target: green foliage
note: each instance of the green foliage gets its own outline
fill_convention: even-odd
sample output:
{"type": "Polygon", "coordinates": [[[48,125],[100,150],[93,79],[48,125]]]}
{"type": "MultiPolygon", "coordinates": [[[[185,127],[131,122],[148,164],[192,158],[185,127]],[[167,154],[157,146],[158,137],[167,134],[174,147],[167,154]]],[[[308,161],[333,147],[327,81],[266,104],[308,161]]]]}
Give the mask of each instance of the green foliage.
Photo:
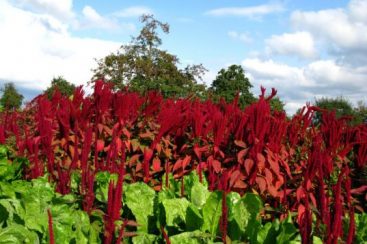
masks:
{"type": "Polygon", "coordinates": [[[358,101],[357,105],[358,106],[354,108],[354,118],[355,124],[367,123],[367,108],[366,104],[362,101],[358,101]]]}
{"type": "Polygon", "coordinates": [[[71,83],[66,80],[61,76],[60,76],[56,78],[53,78],[51,82],[51,86],[47,88],[44,92],[46,94],[50,100],[54,94],[54,93],[57,89],[62,95],[69,97],[72,95],[75,89],[75,85],[71,83]]]}
{"type": "MultiPolygon", "coordinates": [[[[353,107],[351,103],[349,101],[342,97],[338,97],[336,98],[325,98],[317,99],[315,102],[315,106],[328,111],[334,111],[336,115],[337,119],[338,118],[345,116],[353,116],[354,114],[353,107]]],[[[319,123],[321,120],[321,116],[322,116],[321,112],[316,112],[315,117],[315,123],[319,123]]]]}
{"type": "Polygon", "coordinates": [[[138,231],[143,232],[148,232],[149,218],[154,215],[154,206],[155,194],[154,190],[147,185],[141,182],[140,182],[128,185],[125,185],[124,190],[124,202],[134,215],[136,220],[139,224],[138,231]]]}
{"type": "Polygon", "coordinates": [[[282,102],[278,96],[275,96],[277,97],[273,97],[270,101],[270,104],[272,111],[284,112],[285,111],[284,107],[285,105],[283,101],[282,102]]]}
{"type": "Polygon", "coordinates": [[[127,86],[132,90],[144,94],[148,91],[153,90],[160,91],[164,97],[183,97],[192,94],[199,96],[205,96],[205,85],[197,83],[202,77],[206,69],[201,65],[190,65],[181,70],[178,66],[179,64],[179,59],[166,51],[159,49],[162,41],[158,34],[159,29],[165,34],[169,33],[169,24],[157,20],[151,15],[143,15],[140,20],[144,25],[137,37],[132,38],[131,42],[127,45],[122,45],[120,50],[116,53],[113,53],[98,61],[98,66],[94,71],[94,75],[93,79],[98,79],[102,78],[115,85],[115,89],[122,89],[127,86]]]}
{"type": "Polygon", "coordinates": [[[255,101],[253,94],[249,91],[252,86],[249,80],[245,75],[245,71],[243,70],[242,66],[238,65],[232,65],[225,69],[221,69],[218,73],[216,78],[211,85],[210,90],[213,93],[215,101],[222,97],[228,102],[232,102],[238,93],[239,95],[239,103],[242,107],[250,104],[255,101]]]}
{"type": "Polygon", "coordinates": [[[17,91],[13,83],[6,83],[2,89],[1,88],[2,96],[0,99],[0,104],[2,107],[2,109],[9,110],[15,110],[20,108],[24,97],[17,91]]]}

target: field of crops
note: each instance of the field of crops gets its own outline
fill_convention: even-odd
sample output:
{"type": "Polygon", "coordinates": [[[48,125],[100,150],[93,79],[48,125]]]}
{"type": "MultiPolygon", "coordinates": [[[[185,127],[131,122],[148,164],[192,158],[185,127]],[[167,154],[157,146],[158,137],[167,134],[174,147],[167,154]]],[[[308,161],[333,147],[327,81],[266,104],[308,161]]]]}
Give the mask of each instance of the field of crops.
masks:
{"type": "Polygon", "coordinates": [[[307,106],[289,120],[283,112],[272,112],[268,101],[276,94],[275,89],[267,96],[264,88],[258,101],[242,110],[237,105],[236,100],[230,104],[223,102],[217,104],[192,98],[178,99],[165,99],[153,92],[144,97],[127,91],[114,92],[105,82],[96,81],[93,95],[85,96],[81,88],[77,88],[71,98],[55,94],[51,101],[45,96],[38,96],[21,111],[0,113],[0,143],[5,145],[0,151],[0,243],[92,243],[231,243],[367,243],[367,182],[362,173],[367,168],[367,125],[351,126],[347,118],[336,118],[334,113],[322,111],[315,107],[307,106]],[[315,120],[314,112],[323,112],[320,122],[315,120]]]}

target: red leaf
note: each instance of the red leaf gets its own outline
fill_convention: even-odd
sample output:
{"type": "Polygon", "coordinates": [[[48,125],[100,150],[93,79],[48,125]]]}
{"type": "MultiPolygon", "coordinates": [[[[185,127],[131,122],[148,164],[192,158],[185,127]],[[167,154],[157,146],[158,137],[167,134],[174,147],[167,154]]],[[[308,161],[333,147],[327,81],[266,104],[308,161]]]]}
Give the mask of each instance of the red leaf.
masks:
{"type": "Polygon", "coordinates": [[[351,193],[354,194],[361,194],[365,191],[367,190],[367,185],[364,185],[358,188],[351,189],[351,193]]]}
{"type": "Polygon", "coordinates": [[[298,213],[297,220],[298,224],[300,224],[302,219],[305,212],[305,208],[303,204],[300,204],[298,207],[298,213]]]}
{"type": "Polygon", "coordinates": [[[257,161],[259,170],[262,172],[265,167],[265,159],[266,161],[265,157],[260,153],[257,153],[257,161]]]}
{"type": "Polygon", "coordinates": [[[191,160],[191,156],[187,155],[183,160],[182,162],[182,166],[184,169],[189,165],[191,160]]]}
{"type": "Polygon", "coordinates": [[[144,153],[144,160],[145,162],[150,161],[153,155],[153,150],[149,148],[145,148],[144,153]]]}
{"type": "Polygon", "coordinates": [[[271,172],[268,168],[265,168],[265,172],[266,180],[269,185],[272,184],[273,180],[273,176],[271,172]]]}
{"type": "Polygon", "coordinates": [[[229,186],[231,189],[235,183],[239,178],[241,173],[240,172],[239,170],[236,170],[230,175],[229,186]]]}
{"type": "Polygon", "coordinates": [[[211,164],[212,162],[212,167],[213,167],[215,172],[218,173],[221,171],[221,163],[217,160],[212,160],[211,164]]]}
{"type": "Polygon", "coordinates": [[[276,160],[268,154],[267,157],[269,163],[272,169],[277,176],[280,176],[280,172],[279,165],[278,161],[274,161],[276,160]]]}
{"type": "Polygon", "coordinates": [[[236,140],[234,141],[235,145],[236,145],[242,148],[247,148],[247,147],[246,143],[241,140],[236,140]]]}
{"type": "Polygon", "coordinates": [[[173,167],[173,171],[177,171],[177,170],[182,168],[182,159],[178,159],[174,165],[173,167]]]}
{"type": "Polygon", "coordinates": [[[244,160],[242,159],[247,155],[248,149],[248,148],[241,150],[237,155],[237,161],[241,164],[243,164],[244,160]]]}
{"type": "Polygon", "coordinates": [[[261,193],[263,193],[266,189],[267,186],[266,181],[264,178],[260,177],[256,177],[256,182],[258,185],[261,193]]]}
{"type": "Polygon", "coordinates": [[[119,138],[117,138],[116,141],[116,147],[117,151],[120,151],[122,147],[122,140],[119,138]]]}
{"type": "Polygon", "coordinates": [[[161,170],[161,162],[159,158],[155,157],[153,160],[153,171],[154,171],[156,172],[161,170]]]}
{"type": "Polygon", "coordinates": [[[249,176],[253,167],[254,163],[255,162],[251,159],[246,159],[244,163],[245,165],[246,172],[249,176]]]}
{"type": "Polygon", "coordinates": [[[240,179],[238,179],[233,186],[233,188],[241,189],[245,189],[247,188],[247,184],[240,179]]]}
{"type": "Polygon", "coordinates": [[[105,142],[104,141],[99,139],[98,141],[97,139],[97,149],[96,147],[97,152],[99,152],[103,150],[104,148],[105,142]]]}
{"type": "Polygon", "coordinates": [[[123,134],[129,139],[131,138],[131,134],[126,128],[125,126],[122,130],[123,134]]]}

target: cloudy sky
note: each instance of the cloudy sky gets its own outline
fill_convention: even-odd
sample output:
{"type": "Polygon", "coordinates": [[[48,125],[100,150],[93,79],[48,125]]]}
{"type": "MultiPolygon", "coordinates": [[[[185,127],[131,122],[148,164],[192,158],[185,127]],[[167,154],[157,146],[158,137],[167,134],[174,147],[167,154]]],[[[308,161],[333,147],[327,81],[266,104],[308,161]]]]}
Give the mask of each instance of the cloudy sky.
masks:
{"type": "Polygon", "coordinates": [[[163,36],[162,48],[178,56],[182,65],[201,63],[209,70],[203,82],[210,84],[220,69],[231,64],[241,64],[254,87],[253,92],[258,95],[260,85],[270,88],[275,87],[286,106],[287,111],[291,114],[307,102],[313,102],[315,98],[343,96],[355,104],[359,99],[367,102],[367,0],[358,0],[344,1],[340,0],[256,1],[223,0],[219,1],[201,0],[164,0],[156,1],[146,0],[126,1],[112,0],[106,1],[90,0],[0,0],[0,31],[1,35],[0,56],[0,84],[11,81],[15,83],[18,89],[29,99],[47,87],[53,77],[61,75],[74,84],[85,84],[91,78],[91,69],[96,66],[95,59],[103,57],[117,50],[121,45],[129,42],[131,36],[135,36],[140,29],[139,16],[145,13],[154,14],[157,19],[170,23],[171,34],[163,36]]]}

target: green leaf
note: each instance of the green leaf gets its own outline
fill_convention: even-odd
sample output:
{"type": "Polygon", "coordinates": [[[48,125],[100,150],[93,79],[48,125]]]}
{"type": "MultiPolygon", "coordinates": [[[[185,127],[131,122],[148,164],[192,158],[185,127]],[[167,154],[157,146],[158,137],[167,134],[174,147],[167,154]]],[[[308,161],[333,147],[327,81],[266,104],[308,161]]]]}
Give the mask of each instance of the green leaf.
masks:
{"type": "Polygon", "coordinates": [[[0,145],[0,159],[5,159],[3,158],[7,159],[7,155],[9,150],[8,149],[5,145],[0,145]]]}
{"type": "Polygon", "coordinates": [[[196,205],[199,209],[201,209],[207,200],[210,194],[209,190],[208,192],[207,186],[205,186],[198,181],[196,182],[195,182],[191,189],[190,195],[190,199],[192,203],[196,205]]]}
{"type": "Polygon", "coordinates": [[[157,239],[158,239],[156,235],[149,234],[143,233],[139,233],[139,235],[132,238],[132,240],[133,244],[148,244],[157,243],[157,239]]]}
{"type": "Polygon", "coordinates": [[[197,230],[197,231],[190,232],[186,232],[172,236],[170,238],[171,244],[202,244],[209,243],[211,238],[211,235],[197,230]]]}
{"type": "Polygon", "coordinates": [[[199,184],[203,186],[207,189],[208,185],[206,180],[204,176],[203,178],[203,182],[201,183],[200,184],[200,179],[198,174],[196,170],[192,171],[191,170],[190,174],[184,176],[184,185],[185,191],[189,198],[189,200],[191,200],[192,194],[191,195],[192,189],[195,185],[199,184]]]}
{"type": "Polygon", "coordinates": [[[313,240],[312,243],[315,244],[323,244],[323,243],[322,239],[316,236],[313,236],[313,240]]]}
{"type": "Polygon", "coordinates": [[[13,224],[3,229],[0,229],[0,244],[4,244],[23,243],[30,243],[34,244],[39,243],[38,235],[34,232],[30,231],[23,226],[17,224],[13,224]]]}
{"type": "Polygon", "coordinates": [[[23,220],[25,214],[24,213],[24,209],[21,204],[21,202],[17,199],[0,199],[0,205],[6,210],[7,214],[6,223],[9,225],[15,223],[20,224],[24,224],[22,220],[23,220]]]}
{"type": "Polygon", "coordinates": [[[70,182],[70,187],[72,192],[75,193],[79,193],[79,187],[81,183],[81,176],[80,172],[76,171],[73,171],[71,174],[70,179],[71,177],[70,182]]]}
{"type": "Polygon", "coordinates": [[[179,227],[186,224],[186,212],[189,205],[189,201],[185,198],[181,198],[177,199],[178,198],[174,199],[164,199],[162,203],[165,210],[166,220],[166,225],[169,226],[175,227],[179,227]]]}
{"type": "Polygon", "coordinates": [[[162,189],[165,189],[170,191],[176,196],[180,196],[181,194],[181,183],[175,180],[172,174],[170,172],[168,175],[168,180],[169,184],[168,185],[168,189],[166,186],[166,175],[165,173],[162,177],[162,189]]]}
{"type": "Polygon", "coordinates": [[[295,239],[296,235],[298,234],[298,230],[297,229],[294,225],[292,221],[291,216],[289,213],[287,219],[283,220],[280,224],[280,232],[276,239],[278,244],[286,244],[291,243],[291,241],[295,239]]]}
{"type": "Polygon", "coordinates": [[[95,191],[95,196],[98,201],[105,203],[107,203],[108,197],[108,190],[110,181],[112,180],[115,182],[117,182],[118,176],[117,174],[109,174],[111,173],[104,171],[100,171],[102,172],[98,172],[95,177],[96,186],[95,191]]]}
{"type": "Polygon", "coordinates": [[[203,212],[203,217],[204,221],[202,229],[204,231],[209,231],[210,234],[214,237],[215,237],[218,230],[219,225],[219,221],[222,214],[222,193],[218,191],[214,191],[216,192],[212,192],[204,205],[202,210],[203,212]]]}
{"type": "Polygon", "coordinates": [[[150,216],[153,216],[154,210],[154,205],[155,191],[145,184],[141,182],[138,183],[135,183],[125,186],[124,194],[125,196],[124,201],[125,203],[135,216],[136,220],[139,225],[138,227],[138,231],[143,232],[148,232],[148,221],[150,216]]]}
{"type": "Polygon", "coordinates": [[[16,193],[15,195],[14,189],[12,185],[13,184],[7,183],[9,182],[0,181],[0,196],[3,197],[7,198],[11,198],[15,199],[16,197],[16,193]]]}
{"type": "Polygon", "coordinates": [[[190,203],[190,204],[187,209],[186,214],[186,230],[188,231],[192,231],[196,230],[201,229],[202,226],[204,222],[203,219],[203,217],[200,211],[194,204],[190,203]]]}
{"type": "Polygon", "coordinates": [[[13,179],[15,173],[14,169],[11,164],[11,163],[8,159],[4,158],[2,159],[0,159],[0,180],[9,180],[13,179]]]}
{"type": "Polygon", "coordinates": [[[366,213],[362,213],[360,214],[355,214],[356,233],[356,238],[355,236],[356,243],[367,243],[367,215],[366,213]]]}

